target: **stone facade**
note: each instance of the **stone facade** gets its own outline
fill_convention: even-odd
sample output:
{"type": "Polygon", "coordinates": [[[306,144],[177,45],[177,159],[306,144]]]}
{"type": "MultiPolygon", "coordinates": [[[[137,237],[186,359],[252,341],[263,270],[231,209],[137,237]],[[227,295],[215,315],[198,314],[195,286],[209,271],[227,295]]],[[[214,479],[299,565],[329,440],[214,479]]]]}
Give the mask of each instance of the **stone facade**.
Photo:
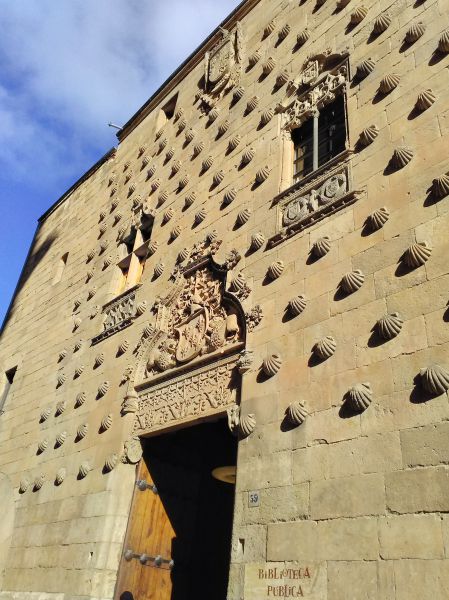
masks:
{"type": "Polygon", "coordinates": [[[139,436],[229,410],[231,430],[240,435],[228,600],[253,599],[256,573],[272,582],[271,596],[299,593],[291,581],[305,579],[304,597],[331,600],[442,600],[449,597],[449,480],[448,459],[449,315],[448,209],[449,205],[449,45],[447,0],[370,0],[362,6],[343,1],[247,0],[120,131],[119,144],[42,217],[1,337],[0,364],[2,374],[18,367],[0,418],[0,488],[4,518],[0,531],[0,600],[111,599],[113,595],[140,452],[139,436]],[[348,126],[347,147],[337,158],[293,185],[291,131],[340,94],[345,98],[348,126]],[[288,575],[274,576],[285,562],[296,566],[288,575]],[[147,259],[139,280],[139,256],[147,259]],[[316,586],[310,587],[310,574],[316,569],[316,586]],[[126,275],[130,289],[119,288],[126,275]]]}

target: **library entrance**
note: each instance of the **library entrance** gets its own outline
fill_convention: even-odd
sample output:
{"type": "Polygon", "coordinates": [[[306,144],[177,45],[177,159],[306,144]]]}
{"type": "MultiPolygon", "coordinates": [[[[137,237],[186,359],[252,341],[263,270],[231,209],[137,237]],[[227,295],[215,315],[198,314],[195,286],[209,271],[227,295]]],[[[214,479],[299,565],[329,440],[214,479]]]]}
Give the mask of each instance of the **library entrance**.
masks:
{"type": "Polygon", "coordinates": [[[144,453],[138,469],[128,528],[116,587],[115,600],[211,600],[226,600],[230,556],[234,495],[235,468],[237,457],[237,440],[230,434],[225,417],[213,422],[209,422],[144,440],[144,453]]]}

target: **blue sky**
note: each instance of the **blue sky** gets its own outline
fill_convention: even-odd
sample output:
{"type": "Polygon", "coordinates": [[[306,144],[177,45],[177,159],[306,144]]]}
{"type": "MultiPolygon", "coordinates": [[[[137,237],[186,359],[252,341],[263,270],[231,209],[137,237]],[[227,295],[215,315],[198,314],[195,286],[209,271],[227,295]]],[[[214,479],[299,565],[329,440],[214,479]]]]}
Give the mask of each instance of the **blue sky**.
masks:
{"type": "Polygon", "coordinates": [[[234,0],[14,0],[2,3],[2,34],[0,38],[0,168],[0,324],[6,312],[36,227],[38,217],[81,175],[117,142],[113,129],[106,127],[109,121],[123,125],[171,73],[241,1],[234,0]]]}

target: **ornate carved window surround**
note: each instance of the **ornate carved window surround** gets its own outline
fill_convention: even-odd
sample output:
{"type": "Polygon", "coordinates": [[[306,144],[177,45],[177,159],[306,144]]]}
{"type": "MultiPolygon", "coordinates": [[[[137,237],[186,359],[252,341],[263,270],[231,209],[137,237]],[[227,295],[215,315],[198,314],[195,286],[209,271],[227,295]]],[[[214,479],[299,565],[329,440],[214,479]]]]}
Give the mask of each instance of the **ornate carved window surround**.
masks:
{"type": "Polygon", "coordinates": [[[103,326],[104,330],[92,339],[91,345],[95,345],[118,332],[130,326],[136,317],[136,296],[137,290],[141,287],[140,283],[127,290],[111,301],[105,304],[102,308],[102,314],[104,314],[103,326]]]}

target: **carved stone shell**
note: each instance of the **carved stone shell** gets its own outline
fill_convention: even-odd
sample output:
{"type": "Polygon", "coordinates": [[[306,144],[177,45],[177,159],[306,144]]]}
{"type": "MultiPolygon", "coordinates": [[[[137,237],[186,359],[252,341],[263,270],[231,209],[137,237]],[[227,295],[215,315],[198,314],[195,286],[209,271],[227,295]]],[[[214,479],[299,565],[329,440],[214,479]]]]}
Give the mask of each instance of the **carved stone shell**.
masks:
{"type": "Polygon", "coordinates": [[[356,71],[356,75],[359,80],[366,78],[373,71],[375,67],[375,62],[370,58],[363,60],[357,67],[356,71]]]}
{"type": "Polygon", "coordinates": [[[105,415],[102,420],[101,423],[101,430],[104,431],[108,430],[112,425],[113,421],[113,418],[111,413],[110,413],[106,415],[105,415]]]}
{"type": "Polygon", "coordinates": [[[56,437],[56,444],[58,447],[62,446],[65,441],[67,438],[67,431],[61,431],[56,437]]]}
{"type": "Polygon", "coordinates": [[[425,264],[429,258],[432,252],[432,247],[428,242],[425,241],[421,242],[416,242],[411,245],[407,250],[404,255],[404,259],[406,264],[409,268],[416,268],[425,264]]]}
{"type": "Polygon", "coordinates": [[[241,86],[239,86],[234,90],[233,97],[234,102],[238,102],[243,96],[245,91],[243,87],[241,86]]]}
{"type": "Polygon", "coordinates": [[[136,307],[136,316],[140,316],[144,314],[147,308],[148,304],[146,300],[143,300],[138,303],[136,307]]]}
{"type": "Polygon", "coordinates": [[[182,166],[182,163],[179,159],[172,164],[171,170],[172,174],[177,174],[180,170],[182,166]]]}
{"type": "Polygon", "coordinates": [[[73,321],[73,327],[75,330],[79,328],[82,322],[82,319],[80,317],[76,317],[73,321]]]}
{"type": "Polygon", "coordinates": [[[103,381],[98,388],[97,394],[101,397],[105,395],[109,389],[110,385],[109,381],[103,381]]]}
{"type": "Polygon", "coordinates": [[[38,444],[38,452],[41,453],[45,451],[48,446],[49,442],[48,438],[43,438],[38,444]]]}
{"type": "Polygon", "coordinates": [[[48,406],[41,412],[40,417],[40,422],[42,422],[46,421],[49,417],[52,411],[52,410],[51,406],[48,406]]]}
{"type": "Polygon", "coordinates": [[[424,33],[426,29],[425,24],[421,22],[417,22],[412,24],[406,33],[405,37],[405,41],[410,44],[416,42],[424,33]]]}
{"type": "Polygon", "coordinates": [[[218,127],[218,132],[219,136],[221,136],[225,134],[228,130],[230,125],[229,121],[226,118],[218,127]]]}
{"type": "Polygon", "coordinates": [[[154,272],[155,277],[159,277],[163,274],[165,267],[164,263],[160,262],[155,265],[154,272]]]}
{"type": "Polygon", "coordinates": [[[55,415],[58,416],[62,414],[66,409],[67,405],[65,400],[64,400],[57,402],[56,408],[55,415]]]}
{"type": "Polygon", "coordinates": [[[413,149],[406,146],[402,146],[395,149],[393,154],[392,161],[393,166],[398,169],[405,167],[412,159],[414,155],[413,149]]]}
{"type": "Polygon", "coordinates": [[[235,278],[233,278],[230,284],[230,291],[234,293],[238,293],[244,290],[246,286],[246,282],[244,277],[242,273],[240,271],[235,278]]]}
{"type": "Polygon", "coordinates": [[[178,262],[184,262],[188,257],[190,253],[189,249],[188,248],[184,248],[179,252],[178,257],[178,262]]]}
{"type": "Polygon", "coordinates": [[[372,213],[368,218],[368,222],[371,230],[374,231],[378,230],[383,227],[384,224],[388,221],[390,214],[386,207],[381,207],[372,213]]]}
{"type": "Polygon", "coordinates": [[[188,143],[192,142],[196,134],[196,132],[194,129],[190,129],[186,132],[185,137],[185,139],[187,143],[188,143]]]}
{"type": "Polygon", "coordinates": [[[432,192],[436,198],[443,198],[449,194],[449,175],[444,174],[439,177],[434,179],[432,185],[432,192]]]}
{"type": "Polygon", "coordinates": [[[74,374],[74,378],[77,378],[81,376],[81,375],[84,371],[84,365],[79,365],[79,366],[75,368],[74,374]]]}
{"type": "Polygon", "coordinates": [[[202,151],[203,150],[205,145],[203,141],[202,141],[195,145],[194,148],[194,156],[198,156],[202,151]]]}
{"type": "Polygon", "coordinates": [[[150,161],[150,157],[148,156],[144,156],[142,159],[142,168],[143,168],[148,165],[150,161]]]}
{"type": "Polygon", "coordinates": [[[106,240],[105,240],[100,243],[100,254],[104,252],[107,248],[109,244],[110,243],[106,240]]]}
{"type": "Polygon", "coordinates": [[[123,217],[123,213],[119,211],[117,211],[114,216],[114,224],[117,224],[123,217]]]}
{"type": "Polygon", "coordinates": [[[121,355],[123,354],[129,349],[130,343],[127,339],[124,339],[120,344],[118,348],[118,354],[121,355]]]}
{"type": "Polygon", "coordinates": [[[105,460],[104,466],[106,471],[109,472],[113,470],[118,463],[119,461],[119,456],[115,453],[111,453],[105,460]]]}
{"type": "Polygon", "coordinates": [[[162,219],[163,223],[165,223],[169,222],[174,215],[174,211],[173,208],[169,207],[165,212],[162,219]]]}
{"type": "Polygon", "coordinates": [[[82,462],[79,468],[79,477],[81,478],[85,478],[92,469],[89,462],[87,461],[83,461],[85,462],[82,462]]]}
{"type": "Polygon", "coordinates": [[[220,113],[219,109],[215,107],[211,109],[208,116],[209,117],[209,121],[211,122],[215,121],[218,117],[220,113]]]}
{"type": "Polygon", "coordinates": [[[156,179],[152,182],[151,186],[151,190],[154,192],[159,188],[161,183],[160,180],[161,179],[156,179]]]}
{"type": "Polygon", "coordinates": [[[276,61],[273,57],[269,57],[263,65],[263,74],[266,75],[270,74],[274,69],[276,66],[276,61]]]}
{"type": "Polygon", "coordinates": [[[207,213],[206,212],[205,208],[201,208],[195,215],[195,216],[194,220],[197,225],[201,223],[205,218],[207,213]]]}
{"type": "Polygon", "coordinates": [[[274,262],[269,266],[268,271],[268,276],[271,280],[275,280],[281,276],[283,272],[285,267],[283,261],[279,260],[274,262]]]}
{"type": "MultiPolygon", "coordinates": [[[[111,202],[110,208],[111,212],[115,210],[119,204],[119,202],[117,198],[115,200],[114,198],[111,202]]],[[[116,188],[114,188],[115,190],[116,192],[116,188]]]]}
{"type": "Polygon", "coordinates": [[[237,216],[236,223],[239,227],[245,224],[249,219],[251,215],[251,210],[248,208],[244,208],[239,212],[237,216]]]}
{"type": "Polygon", "coordinates": [[[248,113],[251,112],[256,109],[259,103],[259,99],[257,96],[253,96],[248,102],[247,105],[246,110],[248,113]]]}
{"type": "Polygon", "coordinates": [[[165,148],[167,144],[167,139],[165,138],[161,138],[159,142],[159,150],[161,151],[165,148]]]}
{"type": "Polygon", "coordinates": [[[88,423],[83,423],[77,427],[77,437],[78,439],[82,439],[87,435],[88,429],[89,428],[88,423]]]}
{"type": "Polygon", "coordinates": [[[367,409],[372,402],[373,394],[370,383],[369,382],[355,384],[348,392],[348,402],[351,408],[355,411],[361,412],[367,409]]]}
{"type": "Polygon", "coordinates": [[[155,174],[156,170],[156,165],[153,164],[148,170],[147,173],[147,177],[150,178],[155,174]]]}
{"type": "Polygon", "coordinates": [[[216,240],[218,239],[218,232],[215,230],[211,230],[213,231],[208,232],[206,236],[206,241],[210,244],[216,240]]]}
{"type": "Polygon", "coordinates": [[[280,369],[282,365],[282,361],[281,357],[277,354],[272,354],[264,359],[262,365],[262,369],[264,373],[267,377],[271,377],[277,374],[280,369]]]}
{"type": "Polygon", "coordinates": [[[255,152],[254,148],[250,147],[252,148],[247,148],[242,155],[241,162],[244,166],[248,164],[252,161],[255,156],[255,152]]]}
{"type": "Polygon", "coordinates": [[[179,107],[176,112],[175,115],[175,121],[178,121],[184,114],[184,109],[183,107],[179,107]]]}
{"type": "Polygon", "coordinates": [[[365,147],[372,143],[375,140],[379,133],[379,128],[375,125],[370,125],[370,126],[366,128],[361,132],[360,137],[360,143],[365,147]]]}
{"type": "Polygon", "coordinates": [[[178,127],[178,131],[181,132],[184,130],[187,124],[187,122],[185,118],[184,118],[180,120],[179,119],[178,127]]]}
{"type": "Polygon", "coordinates": [[[444,367],[437,364],[434,364],[426,368],[420,370],[420,374],[423,386],[430,394],[439,395],[449,391],[449,371],[444,367]]]}
{"type": "Polygon", "coordinates": [[[276,25],[276,20],[274,19],[268,23],[264,29],[264,37],[268,37],[275,29],[276,25]]]}
{"type": "Polygon", "coordinates": [[[179,180],[178,185],[179,190],[184,189],[187,185],[189,182],[189,176],[190,175],[186,174],[179,180]]]}
{"type": "Polygon", "coordinates": [[[240,143],[241,141],[241,136],[238,134],[237,134],[231,138],[229,142],[229,149],[232,151],[236,149],[240,143]]]}
{"type": "Polygon", "coordinates": [[[307,302],[306,298],[302,295],[300,295],[296,297],[291,299],[288,304],[288,309],[290,313],[294,316],[297,316],[302,313],[305,308],[306,308],[307,302]]]}
{"type": "Polygon", "coordinates": [[[234,201],[237,195],[237,190],[234,188],[230,188],[225,192],[223,200],[224,204],[227,205],[234,201]]]}
{"type": "Polygon", "coordinates": [[[99,220],[100,222],[104,220],[106,217],[106,213],[105,211],[101,211],[99,214],[99,220]]]}
{"type": "Polygon", "coordinates": [[[265,237],[262,232],[257,232],[251,236],[251,249],[253,250],[257,250],[261,248],[264,245],[265,241],[265,237]]]}
{"type": "MultiPolygon", "coordinates": [[[[115,186],[114,186],[112,188],[111,186],[110,194],[111,198],[117,191],[117,187],[115,186]]],[[[114,208],[112,208],[113,204],[112,202],[111,205],[111,210],[114,210],[114,208]]],[[[117,205],[116,203],[115,208],[117,205]]]]}
{"type": "Polygon", "coordinates": [[[66,477],[66,469],[63,467],[57,471],[55,479],[55,484],[57,485],[61,485],[65,479],[66,477]]]}
{"type": "Polygon", "coordinates": [[[185,207],[187,208],[191,206],[195,201],[196,199],[196,195],[193,191],[185,197],[185,207]]]}
{"type": "Polygon", "coordinates": [[[301,425],[305,420],[307,416],[307,412],[304,406],[304,404],[299,401],[294,401],[288,406],[287,411],[287,415],[289,420],[292,425],[297,426],[301,425]]]}
{"type": "Polygon", "coordinates": [[[41,489],[46,479],[46,474],[44,473],[40,473],[34,480],[34,482],[33,487],[36,491],[41,489]]]}
{"type": "Polygon", "coordinates": [[[449,53],[449,31],[445,31],[441,36],[439,40],[438,46],[438,50],[443,53],[449,53]]]}
{"type": "Polygon", "coordinates": [[[94,268],[87,271],[86,278],[86,282],[90,281],[94,275],[95,271],[95,269],[94,268]]]}
{"type": "Polygon", "coordinates": [[[81,406],[85,402],[87,397],[86,392],[85,393],[84,391],[77,394],[75,402],[75,407],[77,408],[81,406]]]}
{"type": "Polygon", "coordinates": [[[19,488],[19,492],[23,494],[24,493],[26,492],[29,487],[30,483],[29,479],[25,477],[20,480],[19,488]]]}
{"type": "Polygon", "coordinates": [[[73,310],[75,311],[80,307],[82,302],[81,301],[79,298],[77,299],[75,299],[74,304],[74,308],[73,310]]]}
{"type": "Polygon", "coordinates": [[[95,367],[99,367],[100,366],[104,363],[105,357],[104,353],[100,353],[95,357],[94,364],[95,367]]]}
{"type": "Polygon", "coordinates": [[[422,111],[426,110],[431,107],[436,100],[436,96],[431,89],[427,89],[420,93],[417,98],[416,105],[417,109],[422,111]]]}
{"type": "Polygon", "coordinates": [[[354,293],[356,291],[360,289],[364,282],[365,278],[364,273],[360,270],[356,270],[346,274],[341,281],[341,286],[344,292],[348,294],[354,293]]]}
{"type": "Polygon", "coordinates": [[[335,353],[337,345],[336,340],[331,336],[325,336],[314,345],[313,351],[318,357],[324,360],[330,358],[335,353]]]}
{"type": "Polygon", "coordinates": [[[66,380],[66,375],[64,373],[60,373],[57,378],[57,380],[58,386],[59,386],[63,385],[66,380]]]}
{"type": "Polygon", "coordinates": [[[259,50],[256,50],[249,58],[249,65],[251,68],[255,66],[259,61],[261,58],[261,54],[259,50]]]}
{"type": "Polygon", "coordinates": [[[291,30],[291,26],[287,23],[280,29],[279,34],[279,38],[280,40],[284,40],[289,34],[291,30]]]}
{"type": "Polygon", "coordinates": [[[160,192],[158,196],[158,205],[160,206],[165,203],[165,202],[168,198],[169,195],[167,191],[165,190],[164,190],[160,192]]]}
{"type": "Polygon", "coordinates": [[[180,226],[178,225],[171,230],[170,235],[171,240],[175,240],[181,234],[182,230],[180,226]]]}
{"type": "Polygon", "coordinates": [[[247,437],[255,430],[256,426],[256,418],[254,414],[250,413],[251,414],[241,415],[240,418],[238,428],[241,437],[247,437]]]}
{"type": "Polygon", "coordinates": [[[270,170],[268,166],[266,166],[256,172],[256,178],[255,178],[257,183],[260,184],[267,180],[270,174],[270,170]]]}
{"type": "Polygon", "coordinates": [[[159,246],[159,245],[158,241],[154,240],[149,244],[148,248],[149,254],[152,255],[156,252],[159,246]]]}
{"type": "Polygon", "coordinates": [[[351,15],[351,16],[350,20],[351,24],[359,24],[366,16],[368,12],[367,8],[363,6],[359,6],[351,15]]]}
{"type": "Polygon", "coordinates": [[[216,172],[213,177],[213,183],[216,187],[217,186],[224,180],[225,175],[223,171],[224,170],[220,170],[216,172]]]}
{"type": "Polygon", "coordinates": [[[393,313],[388,314],[377,321],[376,327],[379,334],[383,339],[388,340],[392,339],[398,335],[401,332],[403,324],[403,320],[397,311],[393,313]]]}
{"type": "Polygon", "coordinates": [[[99,234],[100,236],[104,234],[107,230],[107,225],[106,223],[102,223],[99,229],[99,234]]]}
{"type": "Polygon", "coordinates": [[[268,124],[274,116],[275,112],[274,109],[270,108],[268,109],[262,113],[261,119],[261,123],[263,126],[268,124]]]}
{"type": "Polygon", "coordinates": [[[381,14],[375,19],[374,24],[373,30],[375,34],[379,34],[383,32],[388,28],[391,23],[391,18],[390,13],[386,12],[381,14]]]}
{"type": "Polygon", "coordinates": [[[212,165],[213,165],[214,161],[214,160],[212,156],[208,156],[202,163],[202,170],[205,171],[209,170],[212,165]]]}
{"type": "Polygon", "coordinates": [[[113,257],[110,255],[104,259],[103,264],[103,268],[105,269],[109,267],[113,262],[113,257]]]}
{"type": "Polygon", "coordinates": [[[397,87],[400,81],[400,75],[393,73],[389,74],[382,78],[380,82],[379,89],[382,94],[387,94],[397,87]]]}
{"type": "Polygon", "coordinates": [[[312,247],[312,251],[315,256],[319,258],[324,256],[330,251],[331,247],[331,242],[328,236],[324,236],[316,240],[312,247]]]}
{"type": "Polygon", "coordinates": [[[308,29],[307,28],[303,30],[297,35],[297,44],[300,46],[304,45],[309,39],[310,37],[310,33],[308,29]]]}

